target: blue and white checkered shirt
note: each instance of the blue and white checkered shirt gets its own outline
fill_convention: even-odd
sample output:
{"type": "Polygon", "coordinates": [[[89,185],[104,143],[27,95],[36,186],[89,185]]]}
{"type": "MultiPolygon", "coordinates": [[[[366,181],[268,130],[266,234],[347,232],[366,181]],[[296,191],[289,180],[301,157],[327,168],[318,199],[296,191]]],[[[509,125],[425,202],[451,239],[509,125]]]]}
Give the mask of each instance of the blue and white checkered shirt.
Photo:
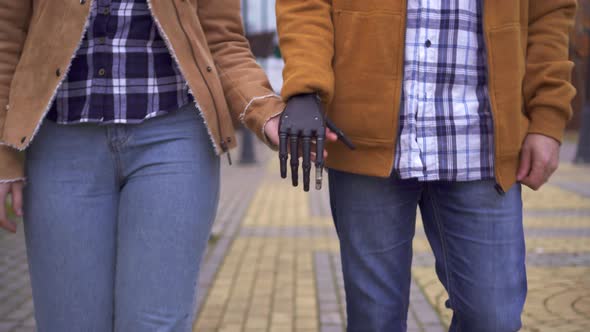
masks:
{"type": "Polygon", "coordinates": [[[136,123],[175,110],[191,101],[186,83],[157,28],[147,4],[146,0],[95,0],[91,10],[89,26],[67,76],[57,93],[55,101],[48,115],[48,119],[65,124],[85,122],[110,123],[136,123]]]}
{"type": "Polygon", "coordinates": [[[481,0],[408,0],[404,75],[402,105],[400,116],[400,130],[395,163],[395,170],[403,179],[416,178],[421,181],[474,181],[494,177],[494,164],[493,121],[489,102],[487,78],[487,58],[483,27],[483,9],[481,0]]]}

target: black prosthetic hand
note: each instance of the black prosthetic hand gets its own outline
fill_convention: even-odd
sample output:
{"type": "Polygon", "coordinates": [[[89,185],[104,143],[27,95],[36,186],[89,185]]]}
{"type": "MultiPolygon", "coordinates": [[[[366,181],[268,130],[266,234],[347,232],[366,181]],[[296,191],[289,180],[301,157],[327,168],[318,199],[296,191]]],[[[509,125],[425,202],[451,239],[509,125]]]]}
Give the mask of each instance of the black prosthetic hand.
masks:
{"type": "Polygon", "coordinates": [[[316,189],[321,189],[322,184],[324,161],[324,151],[326,136],[326,126],[336,133],[341,141],[354,150],[354,147],[341,131],[337,128],[328,120],[324,118],[321,105],[319,100],[315,94],[305,94],[292,97],[288,102],[286,108],[281,117],[279,132],[280,141],[279,150],[280,165],[282,178],[287,178],[287,162],[289,158],[289,150],[291,154],[290,162],[293,186],[298,186],[299,181],[298,174],[300,153],[302,153],[303,185],[306,192],[310,190],[311,157],[312,149],[315,150],[316,156],[315,166],[316,168],[316,189]],[[312,148],[315,143],[315,149],[312,148]]]}
{"type": "Polygon", "coordinates": [[[310,183],[311,161],[312,140],[315,140],[316,146],[316,176],[319,175],[319,179],[316,178],[316,184],[321,182],[321,174],[324,162],[323,158],[323,154],[325,139],[325,126],[320,103],[316,95],[310,94],[293,96],[288,102],[286,108],[281,117],[279,132],[280,141],[279,150],[279,156],[281,164],[281,178],[287,178],[287,168],[288,152],[290,149],[291,157],[290,161],[293,186],[298,186],[299,153],[302,152],[303,156],[303,176],[304,190],[309,191],[310,183]]]}

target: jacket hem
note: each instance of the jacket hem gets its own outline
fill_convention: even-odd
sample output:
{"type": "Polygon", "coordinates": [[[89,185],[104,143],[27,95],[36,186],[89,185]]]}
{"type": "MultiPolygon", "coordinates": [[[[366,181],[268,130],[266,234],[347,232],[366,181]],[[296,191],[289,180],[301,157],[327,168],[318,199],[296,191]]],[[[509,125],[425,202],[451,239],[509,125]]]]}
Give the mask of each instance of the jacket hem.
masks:
{"type": "Polygon", "coordinates": [[[26,182],[26,178],[24,177],[19,177],[21,178],[7,179],[0,179],[0,184],[4,184],[20,182],[26,182]]]}
{"type": "Polygon", "coordinates": [[[16,150],[21,152],[25,150],[26,148],[27,147],[22,148],[17,146],[13,144],[11,144],[5,141],[0,140],[0,146],[5,146],[16,150]]]}

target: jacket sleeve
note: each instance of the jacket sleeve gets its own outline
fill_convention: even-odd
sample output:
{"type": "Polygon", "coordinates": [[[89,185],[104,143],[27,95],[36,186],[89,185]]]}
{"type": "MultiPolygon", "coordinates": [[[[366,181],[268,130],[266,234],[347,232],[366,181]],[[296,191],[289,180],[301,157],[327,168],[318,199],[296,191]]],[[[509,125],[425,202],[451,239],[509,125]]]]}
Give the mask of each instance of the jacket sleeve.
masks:
{"type": "Polygon", "coordinates": [[[328,103],[332,100],[334,92],[334,74],[332,64],[334,53],[334,29],[331,16],[332,0],[277,0],[276,4],[277,12],[277,21],[281,51],[285,60],[284,81],[282,96],[286,100],[295,95],[306,93],[318,93],[324,103],[328,103]]]}
{"type": "MultiPolygon", "coordinates": [[[[8,99],[11,83],[27,36],[28,28],[32,12],[32,0],[0,0],[0,134],[3,130],[8,109],[8,99]]],[[[16,150],[4,145],[0,141],[0,183],[5,182],[12,182],[24,179],[23,162],[22,156],[16,150]]]]}
{"type": "Polygon", "coordinates": [[[528,133],[544,134],[561,142],[566,125],[572,115],[571,101],[575,95],[575,90],[571,83],[571,76],[573,65],[568,59],[569,39],[569,34],[574,22],[576,7],[576,0],[529,0],[528,45],[526,63],[526,72],[523,87],[526,113],[531,121],[528,133]]]}
{"type": "Polygon", "coordinates": [[[238,119],[257,134],[258,138],[269,144],[263,131],[264,126],[269,119],[281,113],[284,109],[284,104],[278,95],[273,90],[265,73],[256,62],[244,33],[241,17],[240,0],[200,0],[198,13],[201,24],[205,32],[208,44],[218,71],[227,101],[234,120],[238,119]]]}

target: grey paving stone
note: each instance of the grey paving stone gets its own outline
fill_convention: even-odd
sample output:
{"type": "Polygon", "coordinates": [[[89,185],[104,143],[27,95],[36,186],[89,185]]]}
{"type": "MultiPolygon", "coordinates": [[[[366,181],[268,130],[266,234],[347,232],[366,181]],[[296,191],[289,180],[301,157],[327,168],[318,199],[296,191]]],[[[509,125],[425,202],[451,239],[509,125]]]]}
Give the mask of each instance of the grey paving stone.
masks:
{"type": "Polygon", "coordinates": [[[36,325],[35,319],[33,314],[31,316],[24,320],[22,324],[23,326],[28,327],[35,327],[36,325]]]}
{"type": "Polygon", "coordinates": [[[326,176],[324,179],[323,189],[320,191],[314,190],[310,191],[309,198],[310,212],[313,217],[331,217],[331,213],[329,201],[328,179],[326,176]]]}
{"type": "Polygon", "coordinates": [[[244,237],[267,237],[272,238],[276,237],[295,238],[329,237],[337,237],[331,229],[322,230],[312,226],[261,226],[248,226],[240,228],[239,236],[244,237]]]}
{"type": "Polygon", "coordinates": [[[552,228],[529,228],[525,230],[525,237],[557,237],[561,238],[566,237],[590,237],[590,228],[582,228],[562,229],[556,228],[558,229],[552,228]]]}
{"type": "Polygon", "coordinates": [[[587,183],[583,183],[570,181],[565,181],[561,180],[563,181],[552,181],[552,184],[556,185],[561,188],[578,194],[585,197],[590,197],[590,187],[587,183]]]}
{"type": "Polygon", "coordinates": [[[323,313],[321,313],[320,318],[320,323],[323,325],[342,325],[343,323],[341,315],[337,310],[337,312],[323,313]]]}
{"type": "Polygon", "coordinates": [[[423,331],[426,332],[445,332],[446,330],[445,328],[439,325],[425,325],[427,326],[423,326],[423,331]]]}
{"type": "Polygon", "coordinates": [[[27,317],[31,315],[32,315],[33,312],[31,308],[23,307],[22,305],[17,309],[12,311],[5,317],[9,319],[10,320],[23,320],[27,317]]]}
{"type": "Polygon", "coordinates": [[[30,327],[22,326],[21,327],[17,327],[17,328],[11,331],[12,332],[35,332],[35,328],[34,327],[30,327]]]}
{"type": "Polygon", "coordinates": [[[4,322],[0,322],[0,332],[9,332],[17,326],[18,324],[17,322],[13,322],[3,321],[4,322]]]}
{"type": "Polygon", "coordinates": [[[565,216],[570,217],[585,217],[590,216],[590,208],[586,209],[562,209],[540,210],[524,210],[524,218],[531,217],[561,217],[565,216]]]}
{"type": "Polygon", "coordinates": [[[2,320],[0,320],[1,321],[3,321],[5,316],[16,309],[18,306],[22,304],[23,301],[24,300],[16,296],[11,296],[0,303],[0,316],[2,320]]]}
{"type": "MultiPolygon", "coordinates": [[[[320,322],[322,327],[336,317],[335,308],[340,306],[341,310],[340,312],[344,326],[346,321],[342,274],[335,271],[341,271],[341,263],[339,255],[331,252],[315,252],[316,281],[318,279],[318,287],[328,282],[338,286],[337,294],[339,303],[332,302],[333,296],[330,295],[334,286],[323,286],[326,288],[318,291],[320,313],[320,322]],[[330,266],[330,272],[325,272],[326,266],[330,266]],[[321,268],[323,275],[316,274],[321,268]],[[326,257],[331,257],[331,264],[328,264],[329,259],[326,257]]],[[[442,324],[435,310],[427,301],[420,289],[414,282],[411,286],[411,297],[410,308],[408,314],[408,331],[423,331],[421,327],[430,325],[433,332],[436,327],[442,328],[442,324]]]]}
{"type": "Polygon", "coordinates": [[[345,330],[344,326],[340,325],[323,325],[320,327],[320,331],[323,332],[342,332],[345,330]]]}

